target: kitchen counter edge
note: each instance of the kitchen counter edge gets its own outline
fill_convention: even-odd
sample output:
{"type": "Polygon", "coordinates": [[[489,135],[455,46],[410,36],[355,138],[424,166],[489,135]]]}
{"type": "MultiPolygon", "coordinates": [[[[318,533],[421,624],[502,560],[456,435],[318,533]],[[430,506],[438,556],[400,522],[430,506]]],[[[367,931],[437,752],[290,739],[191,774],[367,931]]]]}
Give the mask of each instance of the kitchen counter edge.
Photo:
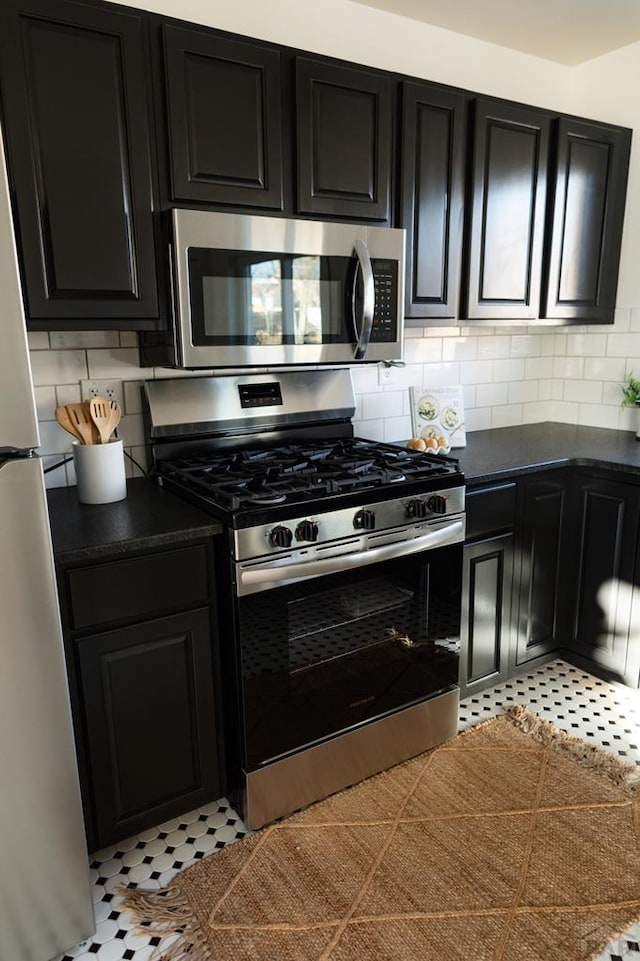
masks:
{"type": "Polygon", "coordinates": [[[97,505],[80,504],[76,487],[55,488],[46,491],[55,561],[59,563],[81,563],[121,554],[167,546],[188,540],[220,534],[222,528],[219,522],[203,511],[144,478],[127,479],[127,497],[119,502],[97,505]]]}
{"type": "Polygon", "coordinates": [[[640,483],[640,443],[633,432],[603,428],[587,427],[551,422],[507,427],[471,432],[466,435],[466,447],[452,450],[451,455],[458,459],[467,485],[472,488],[489,483],[508,480],[532,472],[570,467],[580,467],[636,475],[635,479],[640,483]]]}

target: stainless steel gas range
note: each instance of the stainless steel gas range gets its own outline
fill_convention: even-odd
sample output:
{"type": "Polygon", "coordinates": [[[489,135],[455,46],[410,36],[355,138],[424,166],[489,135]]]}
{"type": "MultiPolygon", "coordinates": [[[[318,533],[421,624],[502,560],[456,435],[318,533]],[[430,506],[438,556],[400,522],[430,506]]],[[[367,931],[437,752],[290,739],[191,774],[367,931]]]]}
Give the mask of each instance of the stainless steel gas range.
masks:
{"type": "Polygon", "coordinates": [[[217,547],[217,578],[227,742],[232,794],[248,825],[253,829],[432,747],[457,733],[462,551],[465,530],[464,479],[455,460],[355,437],[352,424],[355,402],[349,371],[340,369],[150,381],[145,386],[154,471],[160,483],[215,515],[225,528],[217,547]]]}

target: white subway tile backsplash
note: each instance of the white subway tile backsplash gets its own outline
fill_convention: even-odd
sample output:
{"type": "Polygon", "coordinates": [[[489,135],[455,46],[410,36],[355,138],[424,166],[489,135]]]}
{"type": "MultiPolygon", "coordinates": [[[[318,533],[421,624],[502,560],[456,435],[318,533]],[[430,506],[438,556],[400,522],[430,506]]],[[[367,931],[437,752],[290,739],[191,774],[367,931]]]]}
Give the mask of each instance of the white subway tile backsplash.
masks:
{"type": "Polygon", "coordinates": [[[47,386],[45,387],[35,387],[34,392],[37,417],[39,422],[53,420],[55,419],[55,409],[58,404],[56,397],[56,388],[47,386]]]}
{"type": "MultiPolygon", "coordinates": [[[[442,338],[436,337],[428,338],[424,338],[411,340],[405,343],[404,358],[407,364],[420,364],[436,362],[453,358],[443,358],[443,352],[442,347],[443,343],[442,338]]],[[[458,343],[448,338],[446,343],[458,343]]]]}
{"type": "Polygon", "coordinates": [[[120,346],[119,331],[104,331],[96,330],[94,331],[51,331],[49,335],[52,349],[116,348],[120,346]]]}
{"type": "Polygon", "coordinates": [[[522,380],[525,375],[525,363],[523,359],[504,359],[494,361],[494,378],[496,382],[501,381],[513,381],[522,380]]]}
{"type": "Polygon", "coordinates": [[[575,380],[566,380],[564,387],[564,400],[588,404],[600,404],[602,400],[602,383],[597,381],[575,380]]]}
{"type": "Polygon", "coordinates": [[[470,432],[480,430],[491,429],[491,408],[477,408],[465,411],[465,431],[470,432]]]}
{"type": "Polygon", "coordinates": [[[37,350],[30,353],[32,375],[34,386],[39,386],[77,383],[82,379],[87,377],[87,363],[85,350],[37,350]]]}
{"type": "Polygon", "coordinates": [[[462,384],[478,384],[489,383],[494,380],[494,366],[499,361],[483,360],[478,360],[474,361],[465,361],[460,363],[460,375],[459,382],[462,384]]]}
{"type": "Polygon", "coordinates": [[[442,360],[447,361],[463,361],[476,360],[478,353],[478,337],[445,338],[442,345],[442,360]]]}
{"type": "Polygon", "coordinates": [[[502,406],[508,403],[508,383],[495,383],[478,385],[476,389],[476,407],[487,407],[502,406]]]}
{"type": "Polygon", "coordinates": [[[477,359],[482,360],[492,360],[509,356],[510,348],[510,338],[505,335],[501,336],[493,335],[494,336],[478,337],[477,359]]]}
{"type": "Polygon", "coordinates": [[[492,408],[491,428],[497,428],[511,426],[515,426],[522,423],[522,404],[515,404],[492,408]]]}
{"type": "Polygon", "coordinates": [[[554,332],[552,333],[546,333],[541,335],[541,355],[546,356],[562,356],[566,354],[567,335],[564,333],[554,332]]]}
{"type": "Polygon", "coordinates": [[[555,357],[553,360],[553,367],[552,369],[553,377],[564,379],[581,379],[584,375],[584,359],[579,357],[555,357]]]}
{"type": "Polygon", "coordinates": [[[27,334],[27,341],[29,350],[46,350],[50,349],[49,334],[46,332],[41,332],[29,331],[27,334]]]}
{"type": "Polygon", "coordinates": [[[143,379],[147,376],[147,369],[139,367],[139,356],[136,348],[118,348],[104,350],[92,349],[87,350],[88,377],[98,379],[104,379],[121,378],[122,380],[143,379]]]}
{"type": "Polygon", "coordinates": [[[613,357],[619,357],[629,359],[636,359],[640,358],[640,333],[631,332],[627,333],[623,332],[617,333],[613,332],[606,336],[606,356],[613,357]]]}
{"type": "Polygon", "coordinates": [[[533,379],[550,378],[553,374],[553,358],[548,356],[543,356],[525,359],[525,378],[530,380],[533,379]]]}
{"type": "Polygon", "coordinates": [[[539,400],[539,392],[538,381],[534,380],[526,380],[514,382],[508,384],[508,404],[514,404],[527,403],[539,400]]]}
{"type": "Polygon", "coordinates": [[[626,370],[626,363],[624,358],[598,357],[585,358],[584,371],[584,378],[590,380],[614,380],[622,382],[625,378],[626,370]]]}
{"type": "MultiPolygon", "coordinates": [[[[405,367],[390,367],[389,379],[380,385],[378,365],[356,365],[351,368],[357,406],[354,428],[359,435],[381,441],[403,441],[412,434],[409,387],[463,385],[466,431],[550,420],[613,427],[636,432],[640,412],[620,408],[620,386],[632,369],[640,375],[640,306],[616,309],[615,324],[607,328],[585,326],[540,329],[534,326],[469,324],[442,326],[427,324],[405,330],[405,367]]],[[[146,470],[146,452],[142,411],[141,384],[145,379],[202,376],[215,371],[176,371],[169,368],[140,368],[136,332],[29,332],[28,338],[45,463],[55,463],[70,455],[71,438],[53,421],[55,406],[80,400],[80,380],[90,377],[122,380],[125,412],[119,431],[127,449],[146,470]]],[[[46,475],[47,487],[76,482],[71,463],[46,475]]],[[[128,461],[127,476],[137,476],[140,470],[128,461]]]]}
{"type": "Polygon", "coordinates": [[[567,342],[567,355],[571,356],[586,357],[594,357],[603,356],[607,350],[607,335],[590,332],[589,333],[568,335],[567,342]]]}
{"type": "Polygon", "coordinates": [[[382,419],[389,417],[403,416],[403,393],[397,390],[380,390],[376,393],[366,394],[362,396],[361,414],[363,419],[367,420],[379,418],[382,419]]]}
{"type": "Polygon", "coordinates": [[[461,376],[461,364],[456,362],[443,363],[424,365],[422,384],[424,386],[448,386],[462,383],[461,376]]]}
{"type": "Polygon", "coordinates": [[[599,404],[584,403],[579,405],[578,420],[579,425],[586,426],[612,428],[616,428],[618,423],[618,414],[617,409],[599,404]]]}
{"type": "Polygon", "coordinates": [[[541,352],[541,335],[531,334],[520,334],[511,337],[510,357],[526,357],[539,356],[541,352]]]}

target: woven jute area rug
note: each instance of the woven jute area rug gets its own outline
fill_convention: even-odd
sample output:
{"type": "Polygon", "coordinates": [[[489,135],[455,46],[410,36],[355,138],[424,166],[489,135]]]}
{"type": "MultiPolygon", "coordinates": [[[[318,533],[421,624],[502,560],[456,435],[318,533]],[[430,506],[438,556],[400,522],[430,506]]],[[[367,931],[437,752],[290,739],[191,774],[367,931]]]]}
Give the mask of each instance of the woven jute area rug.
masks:
{"type": "Polygon", "coordinates": [[[640,918],[640,792],[631,767],[609,754],[568,736],[518,705],[507,715],[484,722],[438,748],[331,797],[226,848],[181,873],[162,892],[125,888],[125,904],[148,934],[173,935],[160,943],[156,956],[166,961],[443,961],[580,961],[597,957],[608,943],[640,918]]]}

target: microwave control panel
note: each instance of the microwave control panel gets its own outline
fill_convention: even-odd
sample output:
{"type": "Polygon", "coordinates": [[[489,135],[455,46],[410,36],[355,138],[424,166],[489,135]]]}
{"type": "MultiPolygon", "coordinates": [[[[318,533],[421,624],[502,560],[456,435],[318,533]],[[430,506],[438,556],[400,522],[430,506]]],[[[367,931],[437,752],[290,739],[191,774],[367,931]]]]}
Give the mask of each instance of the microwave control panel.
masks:
{"type": "Polygon", "coordinates": [[[372,258],[372,265],[374,277],[375,299],[371,338],[371,342],[391,342],[396,340],[398,319],[397,312],[398,290],[398,261],[372,258]]]}

